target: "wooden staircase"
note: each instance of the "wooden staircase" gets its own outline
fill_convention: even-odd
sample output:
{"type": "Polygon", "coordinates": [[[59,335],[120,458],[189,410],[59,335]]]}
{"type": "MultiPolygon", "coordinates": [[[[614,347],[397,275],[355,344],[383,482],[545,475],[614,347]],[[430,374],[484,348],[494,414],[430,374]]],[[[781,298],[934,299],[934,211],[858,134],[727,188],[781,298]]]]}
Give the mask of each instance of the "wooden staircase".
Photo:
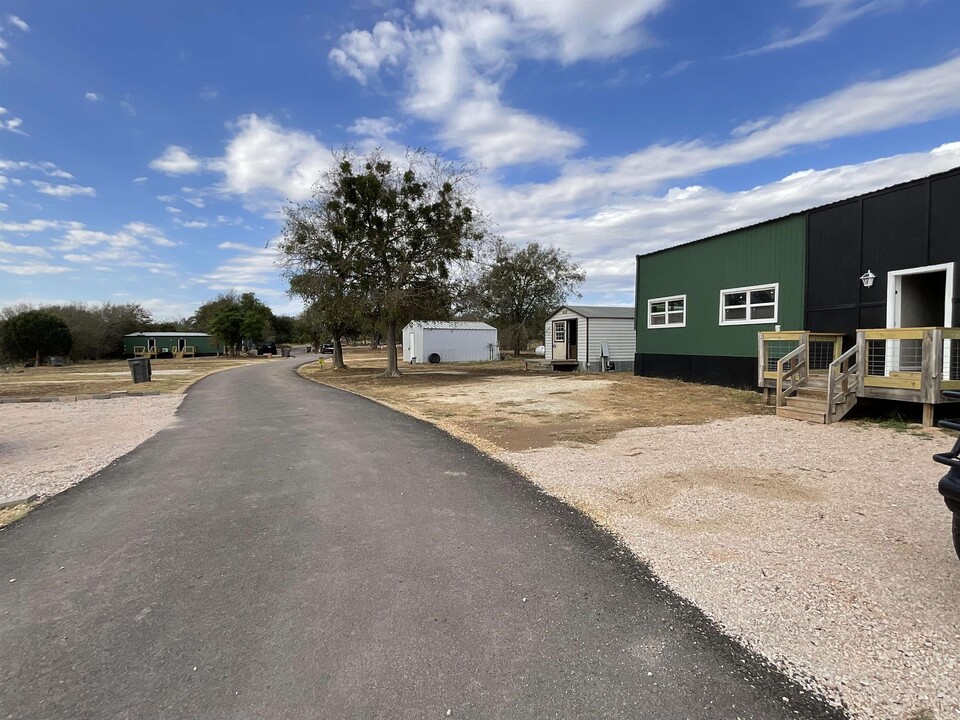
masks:
{"type": "Polygon", "coordinates": [[[858,347],[853,347],[831,363],[827,372],[809,373],[807,365],[808,358],[806,345],[802,345],[779,360],[777,366],[777,416],[784,417],[821,424],[828,424],[840,420],[856,405],[858,385],[861,381],[858,347]]]}

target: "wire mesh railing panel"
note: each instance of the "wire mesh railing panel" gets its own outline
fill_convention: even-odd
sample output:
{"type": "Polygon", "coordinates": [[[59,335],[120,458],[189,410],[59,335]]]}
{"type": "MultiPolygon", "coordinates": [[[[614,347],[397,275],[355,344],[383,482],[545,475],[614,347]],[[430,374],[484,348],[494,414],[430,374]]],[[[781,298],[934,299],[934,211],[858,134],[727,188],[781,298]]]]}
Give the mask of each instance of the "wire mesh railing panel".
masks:
{"type": "Polygon", "coordinates": [[[866,374],[869,376],[884,376],[886,372],[887,358],[887,343],[893,341],[879,340],[866,340],[867,349],[866,368],[866,374]]]}
{"type": "Polygon", "coordinates": [[[785,340],[771,340],[765,342],[765,367],[768,372],[776,372],[778,360],[799,347],[799,341],[785,340]]]}
{"type": "Polygon", "coordinates": [[[809,343],[809,352],[808,367],[810,371],[827,371],[834,358],[834,341],[825,341],[811,340],[809,343]]]}
{"type": "Polygon", "coordinates": [[[960,339],[948,339],[944,341],[944,371],[943,380],[960,380],[960,339]]]}
{"type": "Polygon", "coordinates": [[[921,371],[923,359],[923,345],[921,339],[868,339],[866,343],[867,347],[866,372],[867,376],[888,376],[892,373],[917,373],[921,371]]]}

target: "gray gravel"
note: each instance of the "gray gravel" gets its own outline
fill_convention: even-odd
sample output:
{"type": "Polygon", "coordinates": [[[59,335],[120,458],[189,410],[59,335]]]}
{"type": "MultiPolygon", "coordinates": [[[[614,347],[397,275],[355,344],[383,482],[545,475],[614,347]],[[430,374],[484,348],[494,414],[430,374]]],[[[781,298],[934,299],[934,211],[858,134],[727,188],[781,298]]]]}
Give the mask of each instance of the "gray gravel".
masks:
{"type": "Polygon", "coordinates": [[[65,403],[7,404],[0,406],[0,498],[24,496],[35,494],[45,497],[55,495],[103,468],[161,430],[174,423],[176,411],[183,399],[183,395],[146,396],[65,403]]]}
{"type": "Polygon", "coordinates": [[[559,447],[507,454],[502,457],[551,493],[583,509],[618,534],[672,588],[698,605],[733,635],[832,698],[845,700],[859,718],[907,718],[927,707],[940,719],[960,718],[960,609],[960,566],[950,540],[950,516],[935,488],[942,469],[931,461],[932,453],[946,450],[952,441],[940,432],[900,432],[849,422],[824,427],[768,416],[690,426],[632,429],[598,445],[559,447]]]}

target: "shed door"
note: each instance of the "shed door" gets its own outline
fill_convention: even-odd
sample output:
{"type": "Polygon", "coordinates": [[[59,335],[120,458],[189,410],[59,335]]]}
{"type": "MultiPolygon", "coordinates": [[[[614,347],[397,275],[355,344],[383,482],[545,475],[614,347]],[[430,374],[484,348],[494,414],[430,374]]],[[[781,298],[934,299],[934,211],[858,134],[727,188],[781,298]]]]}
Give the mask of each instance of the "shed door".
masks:
{"type": "Polygon", "coordinates": [[[568,360],[567,320],[553,321],[553,342],[552,344],[553,352],[552,356],[554,360],[568,360]]]}

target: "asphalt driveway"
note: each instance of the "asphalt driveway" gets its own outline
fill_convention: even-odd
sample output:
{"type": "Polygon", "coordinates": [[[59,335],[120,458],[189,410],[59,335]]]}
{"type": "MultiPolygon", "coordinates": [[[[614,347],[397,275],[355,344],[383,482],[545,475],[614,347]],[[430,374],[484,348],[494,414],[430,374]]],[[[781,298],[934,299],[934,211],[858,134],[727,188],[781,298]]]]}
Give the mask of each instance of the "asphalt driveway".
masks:
{"type": "Polygon", "coordinates": [[[360,398],[308,382],[294,374],[295,360],[279,360],[212,375],[193,387],[180,409],[180,421],[85,482],[52,500],[0,534],[0,718],[657,718],[832,718],[838,715],[719,633],[700,614],[663,588],[606,534],[505,467],[434,428],[360,398]]]}

